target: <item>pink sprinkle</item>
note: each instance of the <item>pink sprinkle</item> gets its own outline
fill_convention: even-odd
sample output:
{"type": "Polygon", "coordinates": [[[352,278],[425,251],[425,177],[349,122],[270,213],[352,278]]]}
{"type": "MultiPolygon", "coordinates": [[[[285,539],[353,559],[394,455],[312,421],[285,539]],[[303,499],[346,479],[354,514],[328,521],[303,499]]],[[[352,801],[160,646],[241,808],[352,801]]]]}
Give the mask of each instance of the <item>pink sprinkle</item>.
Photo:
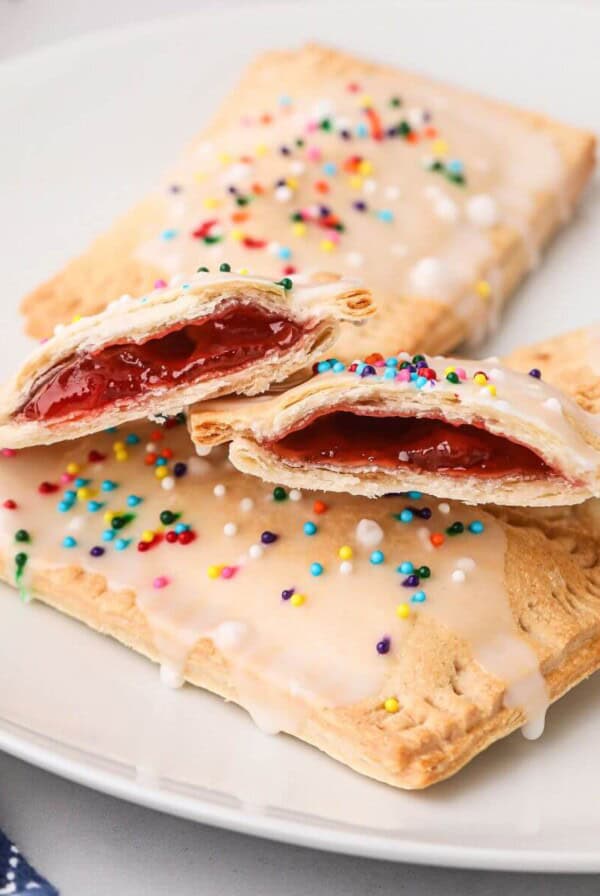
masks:
{"type": "Polygon", "coordinates": [[[462,368],[461,367],[457,367],[455,372],[461,380],[465,380],[467,377],[466,371],[462,368]]]}
{"type": "Polygon", "coordinates": [[[4,448],[1,451],[2,456],[8,457],[12,457],[16,456],[17,452],[16,449],[4,448]]]}
{"type": "Polygon", "coordinates": [[[382,359],[378,361],[375,361],[374,366],[378,368],[382,368],[386,366],[385,363],[386,362],[382,359]]]}
{"type": "Polygon", "coordinates": [[[408,368],[405,368],[401,370],[396,374],[396,380],[403,382],[410,382],[410,372],[408,368]]]}
{"type": "Polygon", "coordinates": [[[154,283],[154,288],[157,289],[165,288],[167,286],[167,282],[163,279],[157,279],[154,283]]]}
{"type": "Polygon", "coordinates": [[[74,480],[75,476],[66,472],[64,472],[60,475],[60,479],[61,483],[66,484],[71,482],[74,480]]]}
{"type": "Polygon", "coordinates": [[[306,131],[310,133],[316,131],[317,127],[317,122],[315,121],[309,121],[306,125],[306,131]]]}
{"type": "Polygon", "coordinates": [[[225,566],[221,571],[221,577],[225,579],[229,579],[233,577],[237,571],[238,567],[232,566],[225,566]]]}
{"type": "Polygon", "coordinates": [[[318,162],[321,158],[322,154],[320,148],[315,146],[308,148],[306,154],[309,161],[318,162]]]}
{"type": "Polygon", "coordinates": [[[170,579],[166,576],[157,576],[153,581],[153,587],[156,589],[160,589],[166,587],[170,583],[170,579]]]}

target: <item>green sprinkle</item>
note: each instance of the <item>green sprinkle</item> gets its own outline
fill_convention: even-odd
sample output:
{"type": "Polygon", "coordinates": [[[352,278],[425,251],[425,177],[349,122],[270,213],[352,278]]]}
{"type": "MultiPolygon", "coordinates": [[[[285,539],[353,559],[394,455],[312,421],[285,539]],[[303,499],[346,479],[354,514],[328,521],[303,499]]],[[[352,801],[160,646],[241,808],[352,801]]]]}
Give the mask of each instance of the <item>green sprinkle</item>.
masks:
{"type": "Polygon", "coordinates": [[[418,568],[417,573],[419,577],[420,578],[429,578],[431,575],[431,571],[429,567],[424,565],[418,568]]]}
{"type": "Polygon", "coordinates": [[[286,500],[288,497],[287,491],[282,486],[278,486],[273,489],[273,496],[274,500],[280,502],[286,500]]]}
{"type": "Polygon", "coordinates": [[[19,529],[15,534],[15,541],[23,543],[27,543],[31,541],[28,531],[23,529],[19,529]]]}
{"type": "Polygon", "coordinates": [[[123,528],[135,519],[136,515],[132,513],[126,513],[114,517],[111,521],[111,525],[112,529],[119,530],[123,528]]]}
{"type": "Polygon", "coordinates": [[[169,510],[165,510],[160,513],[160,522],[164,525],[170,525],[178,519],[179,519],[180,515],[169,510]]]}
{"type": "Polygon", "coordinates": [[[225,262],[220,264],[219,269],[220,272],[231,272],[231,265],[225,262]]]}
{"type": "Polygon", "coordinates": [[[460,382],[458,374],[455,372],[449,372],[446,376],[447,381],[448,381],[454,384],[458,384],[460,382]]]}
{"type": "Polygon", "coordinates": [[[280,281],[276,281],[274,285],[281,285],[284,290],[288,291],[293,288],[293,281],[287,277],[283,277],[280,281]]]}
{"type": "Polygon", "coordinates": [[[464,525],[461,521],[456,521],[450,526],[446,529],[446,534],[450,536],[461,534],[464,532],[464,525]]]}
{"type": "Polygon", "coordinates": [[[198,268],[197,267],[197,272],[209,272],[209,270],[207,267],[203,266],[202,266],[198,268]]]}

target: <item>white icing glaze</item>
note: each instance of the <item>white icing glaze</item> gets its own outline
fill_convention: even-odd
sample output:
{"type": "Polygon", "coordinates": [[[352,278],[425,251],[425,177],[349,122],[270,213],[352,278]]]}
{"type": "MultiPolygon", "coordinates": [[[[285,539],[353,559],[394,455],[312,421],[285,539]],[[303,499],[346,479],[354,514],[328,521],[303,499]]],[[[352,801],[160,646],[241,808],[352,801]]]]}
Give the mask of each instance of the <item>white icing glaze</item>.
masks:
{"type": "MultiPolygon", "coordinates": [[[[319,270],[355,271],[357,266],[379,299],[411,295],[420,259],[435,258],[441,263],[432,297],[452,304],[473,337],[470,303],[464,289],[489,271],[493,250],[486,232],[496,224],[507,224],[521,234],[533,263],[539,249],[532,233],[533,198],[542,191],[555,195],[560,209],[564,204],[564,164],[551,135],[504,109],[467,94],[443,94],[411,77],[382,75],[361,78],[358,91],[349,90],[347,82],[331,76],[326,84],[308,85],[281,104],[278,83],[270,97],[262,90],[259,108],[247,108],[239,120],[221,128],[210,144],[196,142],[171,173],[156,201],[162,204],[162,221],[155,236],[137,248],[137,257],[165,271],[165,276],[191,271],[208,260],[214,265],[224,260],[237,267],[281,277],[289,265],[301,273],[319,270]],[[411,139],[400,137],[373,138],[365,108],[369,106],[380,116],[384,130],[405,121],[414,130],[411,139]],[[314,223],[322,205],[341,221],[344,231],[314,223]],[[317,99],[324,89],[329,96],[326,104],[317,99]],[[452,182],[452,175],[465,178],[465,184],[452,182]],[[402,103],[394,107],[390,99],[399,96],[402,103]],[[301,210],[305,221],[291,220],[301,210]],[[432,162],[442,166],[441,170],[430,170],[432,162]]],[[[428,292],[430,282],[417,277],[419,291],[428,292]]],[[[476,332],[486,332],[477,320],[476,332]]],[[[483,306],[486,317],[494,310],[483,306]]]]}
{"type": "MultiPolygon", "coordinates": [[[[237,698],[267,730],[298,730],[308,706],[336,707],[393,694],[403,656],[403,644],[414,624],[395,615],[396,605],[408,601],[412,620],[429,617],[466,640],[477,662],[507,685],[506,703],[523,707],[528,717],[540,717],[546,690],[535,655],[518,633],[504,588],[505,535],[497,520],[480,510],[449,503],[449,514],[432,507],[431,520],[402,524],[392,515],[408,503],[401,497],[374,502],[343,496],[326,496],[325,513],[315,513],[310,493],[295,501],[273,499],[269,486],[236,473],[217,450],[200,473],[189,472],[165,495],[154,470],[143,463],[145,439],[128,447],[129,459],[120,463],[112,457],[111,442],[124,434],[108,434],[0,458],[0,494],[17,501],[17,509],[0,508],[0,550],[12,565],[15,552],[22,548],[28,552],[27,577],[38,568],[78,563],[87,571],[104,575],[113,590],[133,589],[138,607],[147,619],[162,666],[161,678],[172,687],[180,684],[189,654],[200,638],[211,639],[226,660],[237,698]],[[182,514],[181,519],[198,537],[188,545],[160,542],[141,554],[135,545],[145,531],[165,532],[158,515],[168,509],[182,514]],[[57,482],[71,461],[78,463],[86,485],[64,484],[69,489],[86,488],[73,509],[61,514],[56,509],[60,494],[38,495],[41,469],[49,482],[57,482]],[[408,560],[430,565],[433,574],[419,585],[428,594],[425,603],[410,603],[414,589],[403,588],[396,564],[408,560]],[[485,523],[485,533],[449,538],[443,549],[432,548],[430,533],[443,530],[457,515],[466,524],[477,518],[485,523]],[[133,541],[123,550],[117,550],[115,536],[104,542],[103,532],[112,526],[102,517],[107,511],[130,512],[137,517],[115,534],[133,541]],[[392,638],[390,654],[381,657],[374,647],[384,635],[392,638]],[[14,536],[19,527],[29,530],[32,543],[16,545],[14,536]],[[63,547],[64,536],[72,535],[72,518],[82,520],[71,547],[63,547]],[[91,447],[108,455],[100,464],[85,461],[91,447]],[[315,520],[318,530],[312,537],[302,533],[305,520],[315,520]],[[279,536],[274,543],[261,544],[261,532],[268,530],[279,536]],[[465,581],[449,583],[453,570],[465,570],[465,581]],[[351,557],[339,564],[340,547],[350,548],[351,557]],[[249,496],[254,501],[252,512],[238,509],[249,496]],[[234,515],[236,534],[222,534],[234,515]],[[102,557],[89,555],[95,545],[106,549],[102,557]],[[282,589],[295,589],[291,600],[282,600],[282,589]],[[215,563],[222,572],[216,579],[208,574],[215,563]],[[310,568],[315,561],[324,567],[318,576],[310,568]],[[215,486],[222,486],[226,496],[215,497],[215,486]],[[99,501],[103,507],[90,509],[89,500],[99,501]],[[294,595],[306,597],[295,606],[294,595]]],[[[174,462],[190,453],[185,427],[166,431],[164,443],[174,452],[174,462]]]]}

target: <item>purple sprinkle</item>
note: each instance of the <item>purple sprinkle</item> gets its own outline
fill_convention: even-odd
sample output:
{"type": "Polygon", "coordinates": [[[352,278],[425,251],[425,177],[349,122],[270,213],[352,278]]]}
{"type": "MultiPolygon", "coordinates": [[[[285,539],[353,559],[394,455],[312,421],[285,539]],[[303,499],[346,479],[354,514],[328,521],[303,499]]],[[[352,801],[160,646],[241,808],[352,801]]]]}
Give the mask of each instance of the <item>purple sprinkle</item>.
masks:
{"type": "Polygon", "coordinates": [[[540,380],[542,375],[540,370],[536,368],[532,368],[529,372],[529,375],[540,380]]]}
{"type": "Polygon", "coordinates": [[[371,365],[365,365],[362,370],[360,374],[362,378],[377,374],[376,373],[376,368],[371,365]]]}
{"type": "Polygon", "coordinates": [[[340,135],[343,139],[347,140],[351,139],[351,135],[350,131],[344,129],[340,131],[340,135]]]}
{"type": "Polygon", "coordinates": [[[289,589],[285,589],[281,592],[281,596],[283,600],[289,600],[292,596],[295,591],[294,587],[289,589]]]}
{"type": "Polygon", "coordinates": [[[384,655],[388,653],[390,649],[390,638],[386,636],[379,641],[376,646],[377,651],[380,655],[384,655]]]}
{"type": "Polygon", "coordinates": [[[286,181],[283,179],[281,179],[276,182],[276,187],[279,187],[286,186],[286,181]]]}
{"type": "Polygon", "coordinates": [[[176,477],[180,477],[184,476],[187,472],[187,464],[183,462],[177,462],[173,468],[173,472],[176,477]]]}
{"type": "Polygon", "coordinates": [[[320,215],[324,217],[328,216],[332,213],[331,212],[330,208],[326,206],[320,206],[320,215]]]}
{"type": "Polygon", "coordinates": [[[428,367],[428,365],[427,361],[422,360],[424,361],[419,361],[416,366],[417,370],[420,369],[428,367]]]}
{"type": "Polygon", "coordinates": [[[424,507],[416,511],[420,518],[427,520],[431,518],[432,512],[429,507],[424,507]]]}
{"type": "Polygon", "coordinates": [[[287,146],[283,145],[280,148],[280,152],[282,155],[286,155],[286,156],[290,154],[290,150],[287,146]]]}
{"type": "Polygon", "coordinates": [[[231,185],[227,188],[229,193],[233,195],[237,193],[238,192],[236,187],[232,185],[231,185]]]}
{"type": "Polygon", "coordinates": [[[100,546],[95,546],[90,549],[90,555],[94,557],[98,557],[102,556],[105,552],[104,548],[100,546]]]}
{"type": "Polygon", "coordinates": [[[363,212],[367,210],[367,204],[363,201],[358,200],[358,201],[353,202],[353,206],[355,210],[363,212]]]}
{"type": "Polygon", "coordinates": [[[172,184],[169,188],[170,192],[176,194],[180,192],[181,192],[182,188],[180,185],[176,184],[172,184]]]}
{"type": "Polygon", "coordinates": [[[405,587],[416,587],[419,583],[419,579],[418,575],[414,574],[410,574],[403,580],[402,585],[405,587]]]}
{"type": "Polygon", "coordinates": [[[261,542],[264,544],[269,544],[273,543],[278,539],[278,535],[268,530],[264,530],[261,535],[261,542]]]}

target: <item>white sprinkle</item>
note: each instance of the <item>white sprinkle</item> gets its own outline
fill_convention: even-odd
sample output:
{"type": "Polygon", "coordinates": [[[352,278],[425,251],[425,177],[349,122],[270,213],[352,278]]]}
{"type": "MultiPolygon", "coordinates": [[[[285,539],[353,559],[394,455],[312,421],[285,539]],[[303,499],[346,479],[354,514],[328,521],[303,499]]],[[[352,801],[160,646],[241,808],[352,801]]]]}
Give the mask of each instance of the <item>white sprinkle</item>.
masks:
{"type": "Polygon", "coordinates": [[[368,519],[361,519],[357,525],[355,534],[358,542],[365,547],[369,548],[375,546],[381,542],[384,536],[383,530],[376,521],[368,519]]]}
{"type": "Polygon", "coordinates": [[[373,194],[377,187],[377,182],[373,179],[368,179],[364,181],[363,188],[363,192],[368,195],[373,194]]]}
{"type": "Polygon", "coordinates": [[[410,458],[410,456],[408,452],[403,450],[401,451],[400,451],[398,455],[398,459],[403,462],[409,462],[410,458]]]}
{"type": "Polygon", "coordinates": [[[418,129],[422,127],[425,122],[425,113],[423,109],[418,107],[413,107],[408,109],[406,113],[406,117],[413,128],[418,129]]]}
{"type": "Polygon", "coordinates": [[[394,201],[399,198],[400,194],[400,189],[396,186],[388,186],[385,190],[384,194],[386,199],[394,201]]]}
{"type": "Polygon", "coordinates": [[[558,412],[562,412],[562,406],[558,399],[554,397],[551,397],[543,402],[544,407],[545,407],[552,411],[558,412]]]}
{"type": "Polygon", "coordinates": [[[234,536],[237,534],[238,529],[237,525],[233,522],[228,522],[223,526],[223,531],[224,535],[229,537],[234,536]]]}
{"type": "Polygon", "coordinates": [[[466,578],[465,571],[458,569],[456,569],[452,572],[451,577],[452,581],[459,584],[465,582],[466,578]]]}
{"type": "Polygon", "coordinates": [[[443,502],[438,505],[438,509],[441,513],[446,515],[450,513],[450,506],[447,502],[443,502]]]}
{"type": "Polygon", "coordinates": [[[61,335],[66,330],[66,326],[62,324],[58,324],[54,326],[54,331],[53,331],[55,336],[61,335]]]}
{"type": "Polygon", "coordinates": [[[486,228],[494,226],[497,222],[498,218],[498,208],[495,200],[490,194],[478,194],[470,197],[466,203],[466,214],[471,223],[478,227],[486,228]]]}
{"type": "Polygon", "coordinates": [[[470,572],[474,570],[476,566],[475,562],[472,558],[468,557],[464,557],[459,559],[456,564],[457,568],[466,572],[470,572]]]}
{"type": "Polygon", "coordinates": [[[364,257],[361,253],[357,252],[349,252],[346,256],[346,261],[350,267],[360,267],[364,262],[364,257]]]}
{"type": "Polygon", "coordinates": [[[213,493],[215,497],[223,497],[226,493],[226,486],[220,483],[215,485],[213,489],[213,493]]]}
{"type": "Polygon", "coordinates": [[[297,502],[301,500],[302,498],[302,493],[300,490],[296,489],[291,489],[288,496],[291,501],[297,502]]]}
{"type": "Polygon", "coordinates": [[[215,646],[221,650],[233,649],[239,646],[247,634],[248,627],[245,623],[237,621],[227,621],[219,624],[209,635],[215,646]]]}
{"type": "Polygon", "coordinates": [[[456,202],[448,197],[442,196],[434,202],[434,211],[437,217],[443,220],[454,222],[458,220],[459,216],[459,208],[456,202]]]}
{"type": "Polygon", "coordinates": [[[169,286],[176,287],[180,286],[186,279],[185,274],[179,273],[172,276],[169,282],[169,286]]]}
{"type": "Polygon", "coordinates": [[[506,375],[505,371],[499,368],[492,368],[489,372],[489,378],[497,382],[501,382],[506,379],[506,375]]]}
{"type": "Polygon", "coordinates": [[[342,575],[350,575],[353,571],[353,565],[351,561],[346,560],[340,563],[339,570],[342,575]]]}
{"type": "Polygon", "coordinates": [[[69,522],[67,526],[68,530],[72,532],[77,532],[81,530],[84,524],[84,520],[83,516],[74,516],[69,522]]]}
{"type": "Polygon", "coordinates": [[[306,167],[304,163],[298,160],[294,160],[290,165],[290,171],[293,175],[298,176],[303,174],[306,169],[306,167]]]}
{"type": "Polygon", "coordinates": [[[249,556],[253,559],[257,559],[261,557],[263,553],[263,549],[261,545],[257,544],[250,545],[248,552],[249,556]]]}
{"type": "Polygon", "coordinates": [[[184,678],[179,669],[171,665],[162,663],[160,667],[160,679],[162,684],[170,688],[176,689],[182,686],[184,682],[184,678]]]}
{"type": "Polygon", "coordinates": [[[212,450],[212,446],[197,445],[195,446],[196,454],[200,457],[204,457],[209,456],[212,450]]]}
{"type": "Polygon", "coordinates": [[[276,188],[274,192],[275,199],[280,202],[286,202],[290,200],[292,196],[292,190],[287,186],[283,185],[276,188]]]}
{"type": "Polygon", "coordinates": [[[173,489],[175,485],[175,481],[174,477],[167,476],[162,479],[161,483],[161,487],[165,490],[169,491],[173,489]]]}
{"type": "Polygon", "coordinates": [[[432,295],[447,287],[451,277],[449,270],[446,264],[436,257],[423,257],[415,264],[410,272],[410,280],[413,289],[419,293],[427,295],[432,295]]]}
{"type": "Polygon", "coordinates": [[[248,497],[243,497],[240,502],[240,509],[245,512],[248,512],[252,510],[254,506],[254,502],[252,498],[248,497]]]}
{"type": "Polygon", "coordinates": [[[157,447],[155,443],[150,442],[146,444],[145,449],[147,453],[155,453],[157,449],[157,447]]]}

